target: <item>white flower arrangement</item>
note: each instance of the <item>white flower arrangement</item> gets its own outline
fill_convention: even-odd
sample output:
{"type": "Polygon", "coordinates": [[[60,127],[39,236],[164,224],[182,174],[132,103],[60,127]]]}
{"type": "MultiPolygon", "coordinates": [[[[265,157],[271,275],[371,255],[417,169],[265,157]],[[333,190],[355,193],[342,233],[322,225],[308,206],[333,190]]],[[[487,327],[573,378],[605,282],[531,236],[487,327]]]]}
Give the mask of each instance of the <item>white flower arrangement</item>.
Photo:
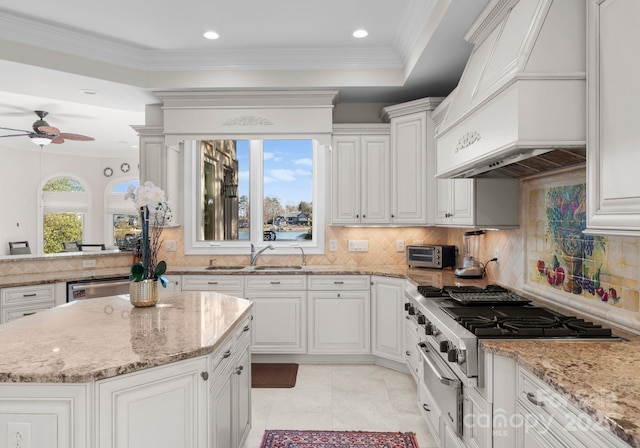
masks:
{"type": "Polygon", "coordinates": [[[158,253],[162,244],[161,236],[164,225],[172,219],[171,210],[167,202],[165,191],[148,181],[137,187],[130,185],[125,196],[125,201],[131,198],[140,214],[142,229],[142,263],[136,263],[131,267],[130,280],[136,282],[148,279],[159,279],[164,287],[168,281],[162,276],[166,271],[166,261],[157,262],[158,253]],[[149,220],[153,215],[151,227],[149,220]]]}

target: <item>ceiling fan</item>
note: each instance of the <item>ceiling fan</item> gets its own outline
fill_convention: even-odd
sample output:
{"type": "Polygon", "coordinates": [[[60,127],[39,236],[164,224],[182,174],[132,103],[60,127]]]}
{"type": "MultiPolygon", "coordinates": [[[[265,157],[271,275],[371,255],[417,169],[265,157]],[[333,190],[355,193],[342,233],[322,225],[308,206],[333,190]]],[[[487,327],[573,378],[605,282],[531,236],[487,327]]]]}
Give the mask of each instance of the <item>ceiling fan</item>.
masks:
{"type": "Polygon", "coordinates": [[[77,134],[63,133],[57,128],[50,126],[44,119],[48,114],[48,112],[36,110],[35,113],[40,119],[32,124],[33,131],[1,127],[0,129],[5,130],[21,132],[20,134],[1,135],[0,138],[22,136],[27,136],[36,144],[42,147],[50,143],[61,144],[65,142],[65,140],[84,141],[93,141],[95,138],[77,134]]]}

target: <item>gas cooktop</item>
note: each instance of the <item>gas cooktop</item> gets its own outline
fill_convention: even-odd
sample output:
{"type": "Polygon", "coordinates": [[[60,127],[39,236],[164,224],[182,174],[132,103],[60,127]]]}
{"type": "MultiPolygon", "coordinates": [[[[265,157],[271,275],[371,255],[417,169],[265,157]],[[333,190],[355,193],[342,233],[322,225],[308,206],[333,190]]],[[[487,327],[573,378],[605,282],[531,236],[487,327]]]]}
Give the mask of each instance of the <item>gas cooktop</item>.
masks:
{"type": "Polygon", "coordinates": [[[620,339],[613,335],[610,329],[574,316],[569,316],[532,304],[530,300],[498,285],[489,285],[485,287],[469,286],[445,286],[441,288],[430,286],[418,286],[418,292],[426,298],[437,299],[433,306],[439,308],[458,324],[479,338],[523,338],[608,339],[620,339]]]}
{"type": "Polygon", "coordinates": [[[614,337],[610,329],[574,316],[566,316],[542,307],[528,305],[521,307],[455,307],[443,306],[442,309],[460,324],[477,336],[481,338],[583,338],[593,339],[614,337]]]}

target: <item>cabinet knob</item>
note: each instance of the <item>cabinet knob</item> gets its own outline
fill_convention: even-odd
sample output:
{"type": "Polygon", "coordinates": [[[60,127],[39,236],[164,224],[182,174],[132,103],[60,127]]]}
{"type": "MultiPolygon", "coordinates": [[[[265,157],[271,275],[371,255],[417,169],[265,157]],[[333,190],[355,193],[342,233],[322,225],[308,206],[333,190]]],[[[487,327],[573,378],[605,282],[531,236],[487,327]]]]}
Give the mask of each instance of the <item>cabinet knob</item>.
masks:
{"type": "Polygon", "coordinates": [[[364,214],[361,216],[364,218],[366,218],[366,215],[364,214]]]}
{"type": "Polygon", "coordinates": [[[245,332],[249,331],[250,327],[251,326],[247,325],[243,328],[243,332],[245,332]]]}
{"type": "Polygon", "coordinates": [[[411,352],[410,351],[406,351],[405,354],[407,356],[411,356],[411,352]]]}
{"type": "Polygon", "coordinates": [[[426,412],[430,412],[431,411],[427,405],[428,404],[424,404],[423,402],[422,407],[426,412]]]}
{"type": "Polygon", "coordinates": [[[223,360],[224,359],[228,358],[231,354],[231,350],[230,349],[226,351],[225,351],[223,355],[222,356],[223,360]]]}
{"type": "Polygon", "coordinates": [[[212,285],[216,285],[219,283],[216,281],[210,281],[208,282],[207,283],[207,284],[212,285]]]}
{"type": "Polygon", "coordinates": [[[235,371],[235,374],[240,375],[241,375],[241,374],[243,370],[243,366],[238,366],[235,371]]]}
{"type": "Polygon", "coordinates": [[[209,373],[207,372],[201,372],[201,376],[204,381],[207,381],[209,377],[209,373]]]}
{"type": "Polygon", "coordinates": [[[395,215],[393,214],[391,214],[391,218],[395,218],[395,215]]]}
{"type": "Polygon", "coordinates": [[[359,218],[359,214],[356,214],[356,218],[359,218]]]}
{"type": "Polygon", "coordinates": [[[337,297],[340,298],[341,296],[340,292],[339,294],[338,292],[337,297]]]}
{"type": "Polygon", "coordinates": [[[270,284],[275,285],[279,285],[280,283],[280,281],[271,281],[270,284]]]}

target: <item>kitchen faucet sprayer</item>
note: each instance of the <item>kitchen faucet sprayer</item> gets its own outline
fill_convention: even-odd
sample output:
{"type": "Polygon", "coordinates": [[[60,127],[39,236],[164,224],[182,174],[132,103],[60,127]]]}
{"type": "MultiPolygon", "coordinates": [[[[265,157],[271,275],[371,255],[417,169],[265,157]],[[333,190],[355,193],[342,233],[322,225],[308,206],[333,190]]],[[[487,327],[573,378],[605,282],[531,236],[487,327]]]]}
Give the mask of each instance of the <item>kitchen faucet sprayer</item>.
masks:
{"type": "Polygon", "coordinates": [[[276,248],[271,244],[269,244],[260,249],[256,252],[254,244],[251,244],[251,266],[254,267],[258,257],[263,252],[268,249],[273,250],[276,248]]]}

